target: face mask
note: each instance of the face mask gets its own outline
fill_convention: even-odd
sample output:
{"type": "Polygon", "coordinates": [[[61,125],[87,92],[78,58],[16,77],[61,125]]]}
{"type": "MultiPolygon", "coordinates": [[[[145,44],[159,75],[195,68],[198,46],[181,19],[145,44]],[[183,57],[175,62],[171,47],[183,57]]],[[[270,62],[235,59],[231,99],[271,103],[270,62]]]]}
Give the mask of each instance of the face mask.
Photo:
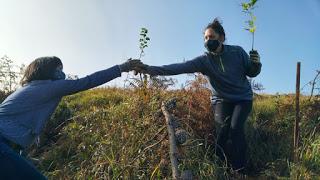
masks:
{"type": "Polygon", "coordinates": [[[218,47],[219,47],[220,43],[218,40],[214,40],[208,39],[210,40],[206,41],[204,45],[209,52],[215,52],[218,47]]]}
{"type": "Polygon", "coordinates": [[[53,79],[54,80],[58,80],[65,79],[66,75],[65,74],[62,70],[57,70],[54,72],[53,79]]]}

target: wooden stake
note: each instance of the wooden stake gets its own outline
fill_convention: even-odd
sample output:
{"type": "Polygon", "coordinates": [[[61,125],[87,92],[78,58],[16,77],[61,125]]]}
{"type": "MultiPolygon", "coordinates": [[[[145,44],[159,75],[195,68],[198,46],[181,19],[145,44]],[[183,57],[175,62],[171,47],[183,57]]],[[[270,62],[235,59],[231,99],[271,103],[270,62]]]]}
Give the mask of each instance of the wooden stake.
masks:
{"type": "Polygon", "coordinates": [[[161,108],[163,113],[165,117],[168,130],[169,141],[170,147],[170,152],[169,152],[171,164],[172,166],[172,171],[173,179],[179,179],[178,165],[177,154],[178,154],[176,142],[175,137],[175,131],[173,126],[173,118],[168,111],[164,102],[162,102],[162,104],[161,108]]]}
{"type": "Polygon", "coordinates": [[[299,104],[300,92],[300,74],[301,64],[299,61],[297,64],[296,85],[296,97],[295,102],[296,107],[295,118],[294,135],[294,162],[298,163],[296,162],[298,162],[299,153],[298,155],[299,137],[299,132],[300,114],[300,108],[299,104]]]}

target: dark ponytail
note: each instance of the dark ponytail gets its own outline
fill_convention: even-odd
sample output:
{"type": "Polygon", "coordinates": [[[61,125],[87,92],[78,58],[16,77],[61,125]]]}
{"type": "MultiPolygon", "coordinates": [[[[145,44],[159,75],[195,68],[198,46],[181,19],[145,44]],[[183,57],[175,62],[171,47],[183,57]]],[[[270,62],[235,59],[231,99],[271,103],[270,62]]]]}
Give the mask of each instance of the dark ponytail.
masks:
{"type": "Polygon", "coordinates": [[[223,26],[221,25],[222,23],[218,20],[220,19],[216,18],[210,23],[209,23],[205,29],[206,30],[210,28],[214,30],[215,32],[221,36],[223,36],[223,37],[225,41],[225,32],[223,26]]]}

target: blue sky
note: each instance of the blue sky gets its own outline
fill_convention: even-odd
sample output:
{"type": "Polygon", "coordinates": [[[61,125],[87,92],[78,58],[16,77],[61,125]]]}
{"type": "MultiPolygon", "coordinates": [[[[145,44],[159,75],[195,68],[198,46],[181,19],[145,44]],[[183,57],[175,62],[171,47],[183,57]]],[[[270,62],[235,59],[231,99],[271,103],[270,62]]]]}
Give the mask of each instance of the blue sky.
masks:
{"type": "MultiPolygon", "coordinates": [[[[251,35],[244,29],[247,18],[240,9],[241,0],[192,0],[164,0],[158,1],[148,0],[40,0],[20,1],[16,0],[0,0],[0,56],[7,55],[18,63],[28,64],[37,57],[54,55],[59,57],[63,60],[65,73],[75,74],[81,77],[94,72],[123,62],[130,57],[139,57],[139,33],[141,27],[145,27],[149,30],[148,34],[151,40],[142,61],[151,65],[160,65],[181,62],[195,57],[202,54],[205,50],[203,43],[203,28],[217,16],[222,20],[227,40],[225,44],[240,45],[249,53],[251,46],[251,35]]],[[[263,65],[262,73],[254,80],[263,84],[265,88],[265,93],[289,93],[295,91],[295,78],[296,62],[300,60],[302,64],[301,75],[301,85],[305,84],[315,76],[315,70],[320,68],[320,50],[319,46],[320,20],[320,0],[283,0],[277,1],[259,0],[255,12],[257,19],[257,29],[255,39],[255,48],[259,51],[263,65]]],[[[106,85],[123,85],[123,79],[127,76],[123,74],[123,78],[112,81],[106,85]]],[[[180,84],[191,77],[185,75],[173,76],[178,79],[180,84]]],[[[303,92],[309,92],[306,88],[303,92]]]]}

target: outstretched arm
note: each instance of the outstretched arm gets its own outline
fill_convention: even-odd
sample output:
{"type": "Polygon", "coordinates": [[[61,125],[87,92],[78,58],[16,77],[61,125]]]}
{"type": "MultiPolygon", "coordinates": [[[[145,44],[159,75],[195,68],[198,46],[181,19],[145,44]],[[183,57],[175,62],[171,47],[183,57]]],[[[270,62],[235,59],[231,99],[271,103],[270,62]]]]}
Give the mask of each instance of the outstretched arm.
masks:
{"type": "Polygon", "coordinates": [[[128,61],[122,64],[113,66],[113,67],[100,71],[94,73],[85,77],[79,79],[73,80],[60,80],[52,81],[49,86],[48,91],[50,91],[51,95],[54,96],[62,97],[63,96],[72,94],[92,88],[96,87],[112,80],[120,76],[121,76],[121,72],[127,72],[133,70],[137,65],[138,64],[143,64],[138,60],[128,60],[128,61]]]}
{"type": "Polygon", "coordinates": [[[200,56],[196,58],[189,61],[167,65],[159,66],[146,66],[146,73],[150,74],[151,76],[162,75],[176,75],[185,73],[204,72],[204,66],[202,61],[203,57],[204,56],[200,56]]]}

